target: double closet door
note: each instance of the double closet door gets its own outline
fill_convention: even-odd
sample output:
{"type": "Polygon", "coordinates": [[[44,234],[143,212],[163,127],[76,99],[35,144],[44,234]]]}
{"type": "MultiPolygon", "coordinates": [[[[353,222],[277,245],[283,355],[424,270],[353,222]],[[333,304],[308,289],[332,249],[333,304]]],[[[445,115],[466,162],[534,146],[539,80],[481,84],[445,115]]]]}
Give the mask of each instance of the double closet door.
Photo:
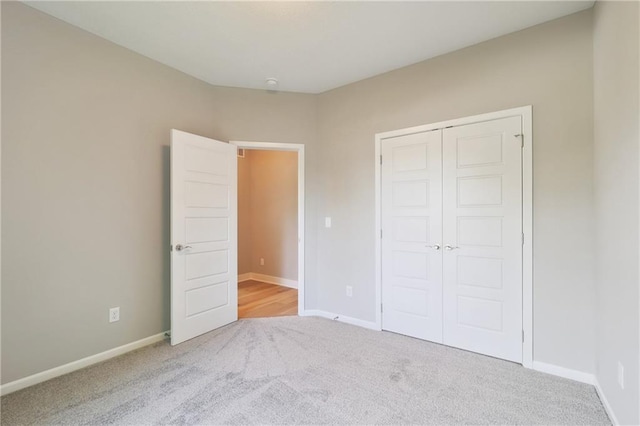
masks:
{"type": "Polygon", "coordinates": [[[382,141],[381,207],[382,223],[382,325],[383,329],[516,362],[522,362],[522,184],[521,117],[511,117],[496,120],[388,138],[382,141]]]}

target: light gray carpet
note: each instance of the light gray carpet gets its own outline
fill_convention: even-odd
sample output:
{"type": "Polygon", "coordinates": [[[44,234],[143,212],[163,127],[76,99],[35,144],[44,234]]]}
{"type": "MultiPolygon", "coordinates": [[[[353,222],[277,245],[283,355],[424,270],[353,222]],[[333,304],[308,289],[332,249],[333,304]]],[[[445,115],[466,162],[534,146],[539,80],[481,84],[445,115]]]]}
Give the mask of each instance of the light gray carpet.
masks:
{"type": "Polygon", "coordinates": [[[319,318],[281,317],[243,320],[175,347],[163,342],[3,397],[2,401],[2,424],[375,424],[611,424],[593,387],[525,369],[515,364],[386,332],[377,332],[319,318]]]}

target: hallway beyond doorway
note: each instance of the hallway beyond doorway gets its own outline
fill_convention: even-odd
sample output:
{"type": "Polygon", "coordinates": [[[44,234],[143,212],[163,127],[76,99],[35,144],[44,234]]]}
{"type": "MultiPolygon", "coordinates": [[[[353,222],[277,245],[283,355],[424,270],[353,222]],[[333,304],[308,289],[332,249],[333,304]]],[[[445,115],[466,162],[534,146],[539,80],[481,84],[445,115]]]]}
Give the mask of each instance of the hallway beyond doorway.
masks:
{"type": "Polygon", "coordinates": [[[298,290],[286,287],[253,280],[238,283],[238,319],[246,318],[269,317],[298,315],[298,290]]]}

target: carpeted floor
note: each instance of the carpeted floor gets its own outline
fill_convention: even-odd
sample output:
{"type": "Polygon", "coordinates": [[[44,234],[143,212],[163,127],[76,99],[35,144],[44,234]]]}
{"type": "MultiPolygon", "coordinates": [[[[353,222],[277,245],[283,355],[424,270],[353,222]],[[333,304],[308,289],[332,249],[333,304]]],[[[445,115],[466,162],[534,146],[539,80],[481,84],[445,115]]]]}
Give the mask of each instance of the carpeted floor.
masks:
{"type": "Polygon", "coordinates": [[[163,342],[3,397],[1,403],[3,424],[398,424],[611,424],[592,386],[528,370],[516,364],[386,332],[377,332],[319,318],[278,317],[243,320],[174,347],[163,342]]]}

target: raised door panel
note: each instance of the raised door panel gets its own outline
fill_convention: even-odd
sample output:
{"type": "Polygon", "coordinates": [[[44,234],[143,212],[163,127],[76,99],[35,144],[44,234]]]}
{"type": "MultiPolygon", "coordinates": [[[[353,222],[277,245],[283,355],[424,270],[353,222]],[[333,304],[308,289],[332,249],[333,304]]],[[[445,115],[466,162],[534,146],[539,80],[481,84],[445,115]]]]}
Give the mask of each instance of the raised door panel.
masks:
{"type": "Polygon", "coordinates": [[[443,252],[443,342],[449,345],[517,362],[522,362],[521,332],[522,328],[522,213],[521,118],[514,117],[446,129],[443,134],[443,243],[451,247],[443,252]]]}
{"type": "Polygon", "coordinates": [[[441,251],[432,247],[441,244],[442,224],[441,205],[441,131],[433,131],[385,139],[382,143],[383,162],[381,179],[382,195],[382,298],[383,304],[382,327],[386,330],[438,342],[442,340],[442,312],[441,308],[442,264],[441,251]]]}

